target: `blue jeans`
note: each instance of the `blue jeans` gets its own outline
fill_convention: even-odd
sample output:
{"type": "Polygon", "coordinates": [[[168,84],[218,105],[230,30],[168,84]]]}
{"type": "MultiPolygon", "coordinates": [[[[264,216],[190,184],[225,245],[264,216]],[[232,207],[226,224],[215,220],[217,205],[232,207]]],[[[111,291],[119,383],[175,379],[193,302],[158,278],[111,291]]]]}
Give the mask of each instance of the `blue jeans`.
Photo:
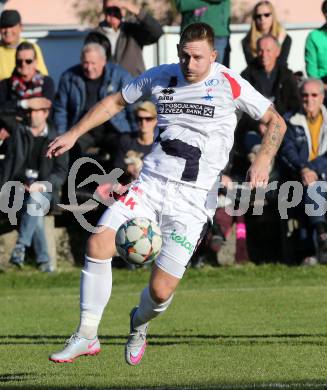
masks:
{"type": "Polygon", "coordinates": [[[230,55],[230,49],[229,36],[225,36],[227,37],[215,37],[214,44],[214,49],[218,51],[218,55],[216,59],[216,62],[218,62],[228,67],[229,67],[230,55]]]}
{"type": "Polygon", "coordinates": [[[44,226],[44,215],[48,212],[52,195],[51,193],[43,192],[33,192],[33,199],[31,195],[29,195],[25,198],[18,233],[18,239],[17,243],[29,247],[33,242],[33,246],[36,256],[36,262],[39,264],[49,262],[50,260],[44,226]]]}

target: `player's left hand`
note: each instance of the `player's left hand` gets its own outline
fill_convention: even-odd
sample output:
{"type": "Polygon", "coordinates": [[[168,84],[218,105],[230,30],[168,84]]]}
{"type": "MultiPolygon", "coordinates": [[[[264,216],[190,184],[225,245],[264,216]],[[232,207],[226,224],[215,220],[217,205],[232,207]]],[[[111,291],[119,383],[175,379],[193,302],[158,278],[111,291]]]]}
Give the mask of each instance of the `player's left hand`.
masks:
{"type": "Polygon", "coordinates": [[[247,173],[247,181],[249,182],[250,188],[254,188],[261,187],[265,188],[268,185],[270,168],[271,168],[271,163],[270,159],[263,155],[258,154],[253,162],[250,167],[247,173]]]}

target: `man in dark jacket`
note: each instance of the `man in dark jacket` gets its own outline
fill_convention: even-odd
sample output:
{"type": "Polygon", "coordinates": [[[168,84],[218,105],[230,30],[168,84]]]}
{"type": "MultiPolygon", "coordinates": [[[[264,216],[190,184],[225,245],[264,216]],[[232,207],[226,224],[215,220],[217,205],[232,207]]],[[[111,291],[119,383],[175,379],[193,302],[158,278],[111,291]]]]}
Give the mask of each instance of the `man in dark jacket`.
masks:
{"type": "Polygon", "coordinates": [[[45,157],[47,146],[57,135],[55,128],[47,122],[50,109],[31,110],[28,115],[28,124],[16,123],[7,141],[7,152],[5,158],[0,165],[0,182],[1,188],[7,181],[18,181],[22,183],[21,190],[26,192],[19,226],[17,243],[11,255],[10,262],[19,267],[23,267],[25,256],[25,248],[31,246],[32,241],[36,256],[36,261],[41,271],[48,272],[52,271],[48,251],[44,228],[43,216],[49,211],[50,201],[58,201],[58,192],[66,179],[68,170],[68,156],[64,155],[54,161],[45,157]]]}
{"type": "Polygon", "coordinates": [[[256,89],[273,102],[277,111],[282,114],[299,108],[300,99],[296,79],[291,70],[286,67],[288,66],[278,64],[278,59],[280,52],[280,47],[276,38],[270,35],[267,35],[260,38],[257,43],[258,53],[258,57],[240,74],[251,83],[256,89]]]}
{"type": "MultiPolygon", "coordinates": [[[[279,64],[277,60],[280,52],[280,48],[276,38],[270,35],[262,36],[258,41],[258,56],[255,61],[246,68],[241,74],[247,81],[266,97],[273,102],[276,109],[282,115],[289,111],[293,111],[299,109],[300,105],[300,96],[296,79],[291,70],[288,69],[286,65],[279,64]]],[[[262,137],[265,132],[265,127],[252,119],[247,115],[243,115],[236,129],[234,155],[235,160],[233,165],[235,169],[241,168],[242,171],[240,175],[245,174],[251,161],[248,161],[248,165],[243,163],[247,155],[250,159],[254,157],[256,151],[261,143],[262,137]]]]}
{"type": "Polygon", "coordinates": [[[103,10],[105,17],[100,24],[98,29],[106,34],[111,44],[113,61],[125,68],[134,78],[144,72],[145,68],[142,52],[143,47],[157,42],[163,33],[162,27],[156,19],[152,17],[150,13],[129,1],[111,0],[103,0],[103,10]],[[127,11],[133,15],[133,19],[123,19],[127,11]]]}
{"type": "Polygon", "coordinates": [[[52,102],[54,100],[55,90],[54,83],[51,77],[42,75],[37,69],[37,54],[34,45],[29,42],[21,42],[16,50],[15,59],[15,67],[11,76],[5,79],[0,82],[0,103],[1,107],[11,108],[16,110],[20,108],[26,109],[35,107],[35,102],[41,102],[41,106],[44,108],[45,98],[52,102]]]}
{"type": "Polygon", "coordinates": [[[325,258],[323,261],[327,262],[327,233],[325,213],[326,208],[327,190],[326,182],[327,178],[327,110],[323,104],[324,96],[324,85],[322,81],[318,79],[306,79],[301,88],[301,109],[291,114],[286,116],[287,130],[280,152],[280,159],[283,166],[283,172],[287,180],[299,180],[304,187],[304,192],[303,203],[306,207],[306,212],[309,222],[317,234],[318,245],[325,258]],[[317,203],[320,207],[320,212],[312,214],[308,211],[311,205],[317,206],[317,203]],[[324,203],[319,205],[317,200],[324,203]]]}
{"type": "MultiPolygon", "coordinates": [[[[88,43],[83,47],[81,57],[81,64],[74,66],[63,73],[60,80],[57,94],[54,106],[54,121],[58,130],[59,134],[62,134],[80,120],[80,119],[90,108],[103,98],[120,90],[125,84],[131,80],[129,73],[120,66],[107,61],[106,53],[103,47],[97,43],[88,43]]],[[[105,124],[96,128],[81,138],[79,144],[80,152],[85,153],[89,147],[105,146],[108,151],[114,151],[118,142],[119,134],[131,132],[136,130],[136,124],[134,118],[133,107],[129,107],[119,113],[105,124]]]]}

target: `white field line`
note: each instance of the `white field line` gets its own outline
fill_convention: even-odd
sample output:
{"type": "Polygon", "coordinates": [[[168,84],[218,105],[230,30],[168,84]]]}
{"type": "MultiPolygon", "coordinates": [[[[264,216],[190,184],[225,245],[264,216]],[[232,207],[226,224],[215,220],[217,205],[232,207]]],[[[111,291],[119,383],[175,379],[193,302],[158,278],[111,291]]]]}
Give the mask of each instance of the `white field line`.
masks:
{"type": "MultiPolygon", "coordinates": [[[[179,289],[175,292],[175,296],[178,295],[187,295],[191,293],[195,293],[199,294],[201,292],[215,293],[216,292],[246,292],[274,290],[294,290],[299,289],[297,290],[303,291],[304,286],[281,286],[283,287],[275,286],[263,286],[259,287],[223,287],[209,288],[204,290],[194,289],[182,289],[184,290],[179,289]]],[[[327,285],[325,286],[305,286],[305,289],[316,290],[327,290],[327,285]]],[[[140,287],[140,290],[136,292],[124,292],[124,295],[133,296],[137,295],[139,296],[142,290],[140,287]]],[[[116,292],[120,292],[123,290],[119,287],[113,285],[113,295],[116,292]]]]}
{"type": "MultiPolygon", "coordinates": [[[[199,294],[201,291],[211,293],[220,292],[248,292],[274,290],[298,290],[303,291],[303,286],[265,286],[258,287],[219,287],[211,288],[200,290],[195,288],[189,289],[177,289],[174,295],[187,295],[191,293],[195,293],[199,294]]],[[[112,296],[118,293],[122,293],[123,291],[124,296],[139,296],[143,288],[142,286],[138,291],[131,292],[126,292],[125,287],[123,288],[113,285],[112,290],[112,296]]],[[[75,297],[79,292],[79,282],[76,285],[76,292],[65,292],[65,297],[75,297]]],[[[305,286],[305,289],[316,290],[327,290],[327,285],[325,286],[305,286]]],[[[0,297],[0,299],[12,299],[14,298],[10,295],[0,297]]],[[[52,288],[52,290],[66,288],[61,286],[52,288]]]]}
{"type": "MultiPolygon", "coordinates": [[[[209,386],[211,385],[201,386],[179,387],[167,387],[167,389],[172,389],[172,388],[180,390],[201,390],[205,389],[210,390],[210,389],[221,390],[239,390],[262,389],[321,389],[327,389],[327,383],[307,383],[303,382],[295,383],[270,383],[266,383],[249,385],[248,384],[244,385],[240,384],[234,385],[218,385],[220,384],[209,386]]],[[[162,387],[155,387],[151,390],[162,390],[162,387]]],[[[134,390],[145,390],[145,388],[134,388],[134,390]]]]}

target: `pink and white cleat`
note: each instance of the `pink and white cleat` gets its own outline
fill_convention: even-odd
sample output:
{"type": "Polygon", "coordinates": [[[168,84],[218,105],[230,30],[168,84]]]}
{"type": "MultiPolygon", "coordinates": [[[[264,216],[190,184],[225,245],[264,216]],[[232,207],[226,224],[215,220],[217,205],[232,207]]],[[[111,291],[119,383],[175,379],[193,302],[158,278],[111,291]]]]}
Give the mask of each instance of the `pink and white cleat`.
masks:
{"type": "Polygon", "coordinates": [[[74,360],[76,358],[83,355],[97,355],[100,351],[100,343],[97,336],[93,339],[87,339],[82,337],[75,333],[66,341],[65,347],[63,350],[50,355],[49,360],[58,363],[72,363],[74,360]]]}
{"type": "Polygon", "coordinates": [[[136,307],[131,310],[130,316],[130,334],[127,342],[125,346],[125,359],[127,363],[134,366],[140,363],[143,357],[147,344],[146,339],[146,335],[148,327],[148,323],[147,323],[136,328],[134,328],[133,323],[133,318],[138,308],[136,307]]]}

